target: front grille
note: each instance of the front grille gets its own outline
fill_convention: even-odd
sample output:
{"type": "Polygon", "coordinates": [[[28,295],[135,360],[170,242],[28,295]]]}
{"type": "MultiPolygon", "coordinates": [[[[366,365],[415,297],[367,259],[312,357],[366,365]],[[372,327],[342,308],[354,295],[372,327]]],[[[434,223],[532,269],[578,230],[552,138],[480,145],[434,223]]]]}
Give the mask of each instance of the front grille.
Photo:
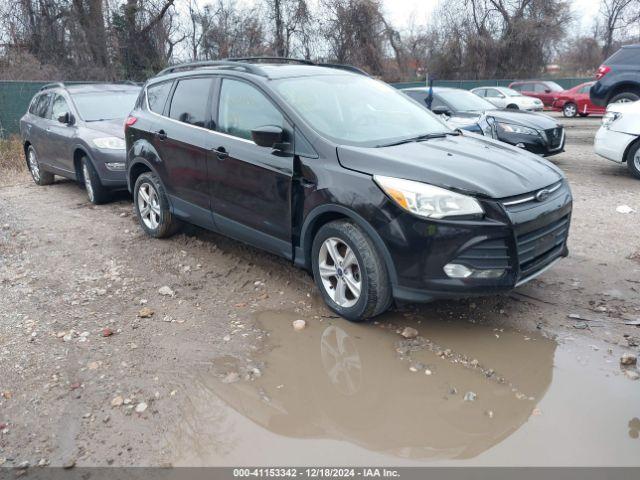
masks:
{"type": "Polygon", "coordinates": [[[564,130],[561,126],[556,128],[544,130],[548,140],[548,146],[550,150],[561,148],[564,134],[564,130]]]}
{"type": "Polygon", "coordinates": [[[564,249],[568,235],[569,225],[569,217],[568,215],[558,220],[532,231],[517,236],[516,240],[517,246],[518,258],[520,269],[520,278],[527,277],[546,266],[561,255],[564,249]]]}
{"type": "Polygon", "coordinates": [[[543,189],[528,193],[502,199],[501,202],[507,211],[511,213],[523,211],[533,206],[540,205],[540,203],[536,198],[536,194],[541,190],[548,190],[550,196],[543,201],[550,201],[559,196],[567,193],[567,189],[564,182],[560,181],[543,189]]]}
{"type": "Polygon", "coordinates": [[[481,242],[465,250],[463,253],[456,257],[456,262],[460,262],[469,267],[476,269],[506,269],[509,265],[509,257],[507,244],[505,239],[493,239],[481,242]]]}

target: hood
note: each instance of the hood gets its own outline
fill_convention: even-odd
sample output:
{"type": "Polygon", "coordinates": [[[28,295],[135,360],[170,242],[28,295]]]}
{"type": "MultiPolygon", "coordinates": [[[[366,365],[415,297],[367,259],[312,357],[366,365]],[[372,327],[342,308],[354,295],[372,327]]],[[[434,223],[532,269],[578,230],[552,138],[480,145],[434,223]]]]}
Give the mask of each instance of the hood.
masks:
{"type": "Polygon", "coordinates": [[[516,124],[540,130],[552,129],[560,126],[553,118],[543,113],[531,112],[519,110],[501,109],[503,110],[491,110],[486,112],[486,115],[495,118],[497,121],[516,124]]]}
{"type": "Polygon", "coordinates": [[[561,171],[549,162],[524,150],[470,133],[457,136],[449,136],[387,147],[374,148],[339,146],[337,150],[340,163],[346,168],[373,175],[382,175],[414,180],[458,191],[496,199],[528,193],[548,186],[563,178],[561,171]]]}
{"type": "Polygon", "coordinates": [[[124,126],[125,118],[120,119],[106,120],[87,122],[85,122],[85,127],[88,129],[93,130],[102,134],[106,134],[109,136],[113,136],[124,140],[124,126]]]}
{"type": "Polygon", "coordinates": [[[623,113],[636,114],[640,113],[640,100],[633,102],[621,102],[611,103],[607,106],[606,111],[609,112],[616,112],[623,113]]]}

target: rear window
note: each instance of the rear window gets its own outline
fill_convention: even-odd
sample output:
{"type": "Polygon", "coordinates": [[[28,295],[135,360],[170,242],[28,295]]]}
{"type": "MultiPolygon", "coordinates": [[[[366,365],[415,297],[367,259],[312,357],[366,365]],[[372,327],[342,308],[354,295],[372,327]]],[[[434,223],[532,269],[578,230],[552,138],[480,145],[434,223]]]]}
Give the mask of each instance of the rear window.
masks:
{"type": "Polygon", "coordinates": [[[170,118],[192,125],[201,127],[205,127],[207,122],[208,102],[210,87],[212,82],[211,78],[192,78],[179,81],[173,95],[169,114],[170,118]]]}
{"type": "Polygon", "coordinates": [[[605,65],[609,65],[622,64],[628,65],[628,64],[640,66],[640,48],[622,48],[615,53],[605,61],[605,65]]]}
{"type": "Polygon", "coordinates": [[[152,111],[156,113],[161,114],[164,112],[164,108],[172,86],[172,81],[152,85],[147,88],[147,96],[149,108],[152,111]]]}

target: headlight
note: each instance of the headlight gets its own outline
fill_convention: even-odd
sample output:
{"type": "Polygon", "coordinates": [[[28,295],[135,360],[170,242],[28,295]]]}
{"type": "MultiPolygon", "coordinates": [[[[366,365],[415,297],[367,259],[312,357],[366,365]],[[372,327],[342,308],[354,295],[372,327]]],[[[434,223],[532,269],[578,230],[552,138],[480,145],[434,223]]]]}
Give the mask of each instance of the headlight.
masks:
{"type": "Polygon", "coordinates": [[[105,149],[124,150],[126,147],[125,141],[123,139],[115,137],[104,137],[102,138],[98,138],[91,140],[97,148],[105,149]]]}
{"type": "Polygon", "coordinates": [[[522,134],[529,135],[538,136],[539,132],[536,130],[531,128],[518,125],[510,124],[508,123],[496,122],[499,131],[510,133],[522,134]]]}
{"type": "Polygon", "coordinates": [[[474,198],[431,185],[415,181],[376,175],[374,180],[386,194],[405,210],[422,217],[438,219],[453,216],[482,215],[484,211],[480,205],[474,198]]]}
{"type": "Polygon", "coordinates": [[[605,128],[606,127],[610,126],[613,122],[621,118],[622,114],[618,112],[606,112],[602,119],[602,124],[605,128]]]}

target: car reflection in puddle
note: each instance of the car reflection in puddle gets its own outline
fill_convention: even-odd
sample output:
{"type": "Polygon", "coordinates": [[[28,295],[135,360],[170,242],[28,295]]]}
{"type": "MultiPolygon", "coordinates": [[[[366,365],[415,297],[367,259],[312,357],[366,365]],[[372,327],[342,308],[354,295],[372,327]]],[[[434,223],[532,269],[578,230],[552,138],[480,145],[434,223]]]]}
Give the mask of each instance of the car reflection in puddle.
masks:
{"type": "MultiPolygon", "coordinates": [[[[213,372],[196,374],[189,384],[191,402],[206,404],[206,398],[220,397],[230,407],[259,426],[276,434],[296,439],[327,439],[348,442],[370,451],[411,459],[453,459],[474,457],[507,437],[527,421],[551,382],[555,342],[540,336],[528,336],[514,331],[508,332],[460,322],[429,321],[421,324],[388,314],[379,324],[353,324],[340,319],[311,320],[303,331],[294,331],[291,325],[296,316],[286,312],[262,312],[256,320],[268,334],[264,351],[260,356],[265,368],[256,376],[246,366],[247,359],[221,358],[215,360],[213,372]],[[421,335],[416,339],[405,341],[397,332],[406,325],[417,327],[421,335]],[[240,380],[229,383],[229,372],[240,372],[240,380]]],[[[177,432],[181,449],[193,452],[206,444],[205,450],[220,442],[222,418],[209,418],[202,409],[192,412],[194,421],[188,434],[177,432]],[[184,445],[187,437],[192,445],[184,445]]]]}

